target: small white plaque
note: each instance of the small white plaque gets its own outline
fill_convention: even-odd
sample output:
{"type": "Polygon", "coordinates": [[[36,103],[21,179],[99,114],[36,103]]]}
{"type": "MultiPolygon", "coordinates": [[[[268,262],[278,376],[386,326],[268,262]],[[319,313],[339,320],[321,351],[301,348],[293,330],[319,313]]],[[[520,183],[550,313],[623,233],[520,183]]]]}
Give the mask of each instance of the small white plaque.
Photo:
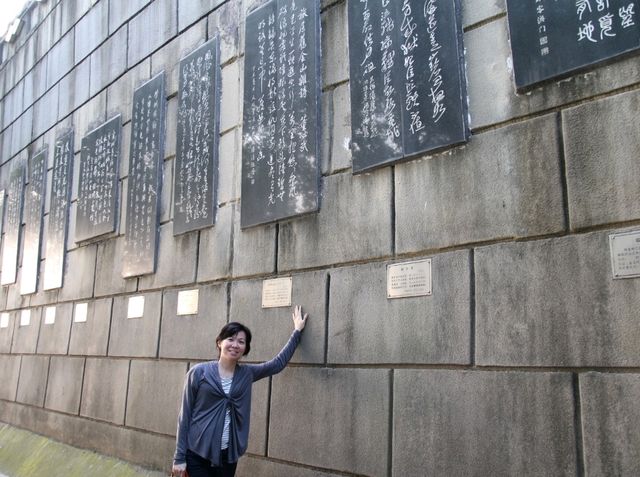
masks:
{"type": "Polygon", "coordinates": [[[609,235],[613,278],[615,279],[640,277],[640,231],[631,231],[609,235]]]}
{"type": "Polygon", "coordinates": [[[54,306],[47,306],[45,310],[45,319],[44,324],[47,325],[51,325],[55,324],[56,311],[56,307],[54,306]]]}
{"type": "Polygon", "coordinates": [[[29,326],[30,324],[31,310],[27,309],[21,311],[20,326],[29,326]]]}
{"type": "Polygon", "coordinates": [[[75,305],[74,322],[79,323],[83,323],[87,321],[88,309],[88,303],[78,303],[75,305]]]}
{"type": "Polygon", "coordinates": [[[193,290],[183,290],[178,292],[177,309],[177,316],[186,315],[194,315],[198,313],[199,292],[198,288],[193,290]]]}
{"type": "Polygon", "coordinates": [[[387,264],[387,299],[422,296],[430,296],[432,292],[431,259],[424,260],[391,264],[387,264]]]}
{"type": "Polygon", "coordinates": [[[5,312],[4,312],[0,314],[0,328],[8,328],[9,326],[9,321],[10,317],[9,313],[5,312]]]}
{"type": "Polygon", "coordinates": [[[287,307],[291,306],[292,292],[292,277],[283,277],[285,278],[280,278],[265,280],[263,281],[262,296],[262,308],[266,308],[287,307]]]}
{"type": "Polygon", "coordinates": [[[128,308],[127,317],[128,319],[137,318],[142,318],[144,314],[145,296],[135,296],[129,298],[128,303],[128,308]]]}

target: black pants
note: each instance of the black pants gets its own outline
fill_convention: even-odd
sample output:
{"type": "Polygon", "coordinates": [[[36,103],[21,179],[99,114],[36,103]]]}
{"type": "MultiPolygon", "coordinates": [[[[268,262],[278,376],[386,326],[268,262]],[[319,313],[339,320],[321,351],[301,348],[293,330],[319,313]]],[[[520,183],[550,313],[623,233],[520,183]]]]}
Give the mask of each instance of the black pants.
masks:
{"type": "Polygon", "coordinates": [[[223,449],[221,456],[221,467],[211,467],[211,461],[201,457],[188,449],[186,455],[187,472],[190,477],[234,477],[237,463],[228,463],[228,451],[223,449]]]}

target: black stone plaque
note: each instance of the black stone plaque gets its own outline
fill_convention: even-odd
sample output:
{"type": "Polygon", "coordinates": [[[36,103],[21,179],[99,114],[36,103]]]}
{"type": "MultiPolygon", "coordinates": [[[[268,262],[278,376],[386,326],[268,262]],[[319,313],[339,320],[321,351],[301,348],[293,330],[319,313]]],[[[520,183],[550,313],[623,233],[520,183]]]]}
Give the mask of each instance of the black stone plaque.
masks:
{"type": "Polygon", "coordinates": [[[44,278],[44,289],[49,290],[62,287],[66,248],[71,187],[71,176],[73,168],[73,155],[74,133],[70,131],[56,139],[54,151],[54,162],[52,174],[52,181],[49,216],[46,238],[46,256],[44,278]]]}
{"type": "Polygon", "coordinates": [[[165,76],[162,72],[135,90],[133,100],[132,127],[130,149],[127,203],[127,215],[122,277],[129,277],[151,273],[155,271],[159,216],[159,201],[161,196],[165,111],[165,76]]]}
{"type": "Polygon", "coordinates": [[[219,60],[219,41],[216,36],[180,61],[180,74],[176,154],[174,180],[174,208],[173,231],[175,235],[214,225],[215,219],[218,167],[219,119],[220,75],[219,60]]]}
{"type": "Polygon", "coordinates": [[[353,171],[360,172],[425,153],[438,150],[465,142],[468,137],[467,106],[459,0],[359,0],[348,3],[353,171]]]}
{"type": "Polygon", "coordinates": [[[22,267],[20,286],[20,293],[24,295],[37,292],[42,232],[42,219],[44,211],[44,204],[46,189],[47,148],[33,155],[29,162],[29,180],[25,190],[24,217],[25,226],[24,233],[22,267]]]}
{"type": "Polygon", "coordinates": [[[246,22],[243,137],[241,224],[243,228],[317,211],[319,205],[318,180],[320,89],[320,14],[318,0],[272,0],[248,15],[246,22]]]}
{"type": "Polygon", "coordinates": [[[12,165],[6,205],[6,215],[5,232],[2,259],[2,271],[0,279],[0,285],[6,285],[15,283],[17,274],[18,252],[21,228],[25,170],[24,163],[12,165]]]}
{"type": "Polygon", "coordinates": [[[119,114],[82,138],[76,221],[75,242],[88,240],[115,231],[118,209],[118,177],[120,154],[121,128],[121,117],[119,114]]]}
{"type": "Polygon", "coordinates": [[[507,0],[507,10],[516,86],[520,92],[547,80],[562,78],[623,54],[637,50],[640,46],[640,6],[637,1],[625,0],[576,0],[568,1],[546,0],[507,0]]]}

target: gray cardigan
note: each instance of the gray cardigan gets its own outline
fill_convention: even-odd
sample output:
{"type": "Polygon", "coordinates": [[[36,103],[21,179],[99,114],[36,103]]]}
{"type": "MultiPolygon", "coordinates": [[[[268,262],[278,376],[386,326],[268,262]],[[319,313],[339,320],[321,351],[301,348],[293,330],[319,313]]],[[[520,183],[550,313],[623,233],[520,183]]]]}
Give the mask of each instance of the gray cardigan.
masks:
{"type": "Polygon", "coordinates": [[[229,439],[228,458],[229,462],[237,462],[247,449],[250,420],[252,382],[278,373],[283,370],[295,352],[301,337],[301,331],[294,330],[287,343],[274,359],[261,364],[237,364],[228,397],[224,392],[221,384],[217,360],[198,364],[192,367],[186,375],[180,412],[178,418],[176,451],[174,457],[174,464],[184,464],[187,449],[202,457],[211,461],[213,466],[220,466],[221,443],[226,407],[230,407],[231,422],[229,439]]]}

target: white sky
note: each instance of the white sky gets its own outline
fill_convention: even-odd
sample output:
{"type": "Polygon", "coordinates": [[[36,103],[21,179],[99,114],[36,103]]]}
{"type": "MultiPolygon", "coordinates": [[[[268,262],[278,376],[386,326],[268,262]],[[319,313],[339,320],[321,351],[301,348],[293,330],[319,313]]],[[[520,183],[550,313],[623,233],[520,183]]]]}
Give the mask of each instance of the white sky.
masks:
{"type": "Polygon", "coordinates": [[[23,6],[27,4],[29,0],[0,0],[0,37],[3,37],[9,25],[18,15],[22,11],[23,6]]]}

